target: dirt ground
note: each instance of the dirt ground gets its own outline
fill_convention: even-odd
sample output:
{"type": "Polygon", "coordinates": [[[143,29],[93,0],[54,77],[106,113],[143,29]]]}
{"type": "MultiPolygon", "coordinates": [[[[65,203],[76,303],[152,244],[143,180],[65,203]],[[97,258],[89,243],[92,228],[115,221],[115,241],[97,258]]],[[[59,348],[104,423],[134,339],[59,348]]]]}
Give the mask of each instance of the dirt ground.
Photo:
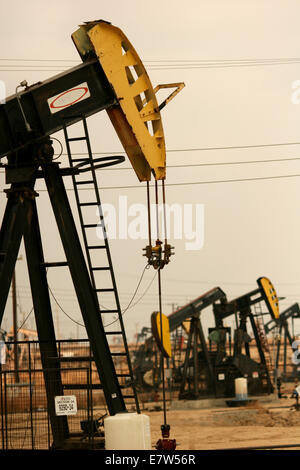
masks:
{"type": "MultiPolygon", "coordinates": [[[[282,446],[297,445],[293,450],[300,450],[300,412],[294,409],[295,400],[288,398],[265,403],[257,400],[244,407],[218,407],[207,409],[174,409],[168,404],[166,411],[167,422],[170,426],[170,439],[176,439],[176,450],[182,451],[189,450],[210,450],[278,445],[282,446]]],[[[28,413],[15,413],[13,423],[9,414],[9,426],[8,449],[31,449],[31,435],[28,428],[28,413]]],[[[144,404],[141,413],[149,415],[152,443],[152,449],[155,450],[157,441],[162,438],[160,428],[164,421],[163,406],[161,401],[144,404]]],[[[38,431],[34,436],[35,442],[35,449],[47,449],[48,442],[47,417],[47,409],[39,411],[38,416],[35,415],[35,426],[38,431]]],[[[81,411],[75,416],[71,416],[69,424],[72,432],[80,429],[79,423],[83,416],[81,411]]],[[[191,403],[183,404],[188,407],[191,403]]],[[[172,405],[176,404],[175,400],[172,405]]]]}
{"type": "MultiPolygon", "coordinates": [[[[246,407],[233,408],[229,407],[223,408],[175,410],[167,408],[166,412],[167,422],[170,426],[170,438],[176,440],[178,450],[207,450],[231,448],[254,446],[282,445],[299,444],[295,450],[300,450],[300,412],[295,410],[292,406],[296,401],[292,399],[283,399],[279,402],[266,404],[258,402],[250,404],[246,407]]],[[[163,411],[151,411],[150,407],[142,411],[150,417],[151,436],[153,449],[161,434],[160,427],[163,422],[163,411]]]]}

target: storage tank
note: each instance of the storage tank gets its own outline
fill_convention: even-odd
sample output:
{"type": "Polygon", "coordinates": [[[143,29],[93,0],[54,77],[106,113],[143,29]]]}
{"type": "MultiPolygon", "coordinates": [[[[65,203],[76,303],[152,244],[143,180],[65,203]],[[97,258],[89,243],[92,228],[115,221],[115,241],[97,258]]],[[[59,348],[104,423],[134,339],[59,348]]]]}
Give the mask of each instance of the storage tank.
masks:
{"type": "Polygon", "coordinates": [[[135,413],[128,413],[119,413],[113,416],[110,416],[104,419],[105,447],[106,450],[151,450],[151,441],[150,420],[147,415],[135,413]]]}
{"type": "Polygon", "coordinates": [[[239,378],[235,379],[235,395],[237,400],[243,400],[248,399],[247,380],[246,378],[239,378]]]}

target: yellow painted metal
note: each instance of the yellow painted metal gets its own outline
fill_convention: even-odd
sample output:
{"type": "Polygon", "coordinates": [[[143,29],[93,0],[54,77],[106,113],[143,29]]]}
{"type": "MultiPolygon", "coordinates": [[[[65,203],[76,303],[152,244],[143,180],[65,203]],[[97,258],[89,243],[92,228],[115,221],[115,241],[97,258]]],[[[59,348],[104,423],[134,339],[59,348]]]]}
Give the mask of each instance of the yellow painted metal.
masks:
{"type": "MultiPolygon", "coordinates": [[[[74,42],[82,58],[88,56],[89,52],[94,52],[97,56],[102,67],[117,97],[119,104],[107,110],[109,116],[136,173],[140,181],[149,181],[152,173],[157,180],[166,178],[166,157],[165,142],[162,121],[156,95],[144,66],[136,51],[128,39],[120,29],[104,21],[89,23],[80,27],[72,36],[74,42]]],[[[179,88],[172,95],[178,94],[179,88]]],[[[170,95],[168,102],[172,99],[170,95]]]]}
{"type": "Polygon", "coordinates": [[[272,283],[269,279],[265,277],[262,277],[256,280],[261,289],[265,299],[268,308],[271,315],[274,319],[278,319],[280,314],[278,297],[275,289],[272,283]]]}
{"type": "Polygon", "coordinates": [[[177,83],[161,84],[157,85],[154,89],[155,94],[156,93],[161,89],[175,88],[175,89],[159,106],[160,111],[165,105],[166,105],[183,89],[185,85],[183,82],[179,82],[177,83]]]}
{"type": "Polygon", "coordinates": [[[182,326],[186,333],[189,333],[190,329],[191,323],[190,321],[184,321],[183,323],[182,321],[182,326]]]}
{"type": "Polygon", "coordinates": [[[167,316],[158,312],[153,312],[151,316],[152,333],[154,337],[159,348],[162,352],[165,357],[172,357],[171,342],[170,335],[169,320],[167,316]],[[161,321],[162,323],[162,336],[161,333],[161,321]]]}

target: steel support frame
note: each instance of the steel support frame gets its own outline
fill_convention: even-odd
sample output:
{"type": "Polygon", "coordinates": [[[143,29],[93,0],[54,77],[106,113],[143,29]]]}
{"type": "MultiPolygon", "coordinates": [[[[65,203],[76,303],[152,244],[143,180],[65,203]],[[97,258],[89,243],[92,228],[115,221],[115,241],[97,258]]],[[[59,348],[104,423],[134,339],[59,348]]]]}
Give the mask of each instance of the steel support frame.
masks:
{"type": "Polygon", "coordinates": [[[260,359],[260,363],[261,363],[265,370],[268,387],[268,389],[270,393],[273,391],[273,387],[265,356],[261,343],[259,335],[255,321],[253,314],[250,311],[249,316],[249,317],[252,328],[256,343],[260,359]]]}
{"type": "Polygon", "coordinates": [[[216,393],[216,387],[214,373],[206,343],[201,323],[199,316],[193,316],[191,319],[191,324],[189,332],[188,340],[183,370],[183,375],[180,389],[179,396],[183,396],[185,387],[187,380],[188,371],[189,365],[190,354],[193,349],[193,359],[194,373],[193,382],[194,390],[193,394],[196,399],[199,395],[198,386],[199,386],[198,377],[199,370],[198,351],[198,345],[200,341],[202,351],[203,351],[208,370],[210,385],[214,393],[216,393]]]}
{"type": "MultiPolygon", "coordinates": [[[[46,274],[46,265],[43,254],[42,243],[35,198],[38,194],[34,191],[35,177],[29,182],[13,183],[10,189],[6,191],[8,199],[0,231],[0,325],[3,317],[22,237],[24,241],[39,341],[40,345],[50,420],[52,430],[54,447],[60,447],[69,434],[66,417],[56,416],[54,405],[54,396],[63,394],[63,388],[58,367],[55,332],[46,274]]],[[[92,285],[62,177],[63,173],[59,168],[59,164],[51,162],[42,164],[43,176],[45,180],[69,268],[87,332],[91,345],[95,362],[104,393],[108,409],[111,415],[127,411],[118,380],[99,311],[98,301],[92,285]]]]}
{"type": "Polygon", "coordinates": [[[3,258],[0,274],[0,294],[1,298],[0,307],[0,321],[2,322],[5,307],[22,237],[24,236],[25,247],[35,315],[37,330],[40,343],[41,359],[43,364],[45,385],[48,403],[48,409],[53,437],[53,445],[58,448],[68,436],[68,427],[66,417],[56,417],[54,402],[54,396],[63,394],[60,373],[50,368],[53,364],[49,363],[48,356],[57,357],[56,343],[54,327],[45,269],[43,265],[44,261],[35,198],[37,194],[33,191],[34,182],[27,186],[12,185],[11,189],[7,192],[8,200],[0,232],[0,248],[3,258]]]}
{"type": "MultiPolygon", "coordinates": [[[[287,319],[283,319],[280,323],[279,330],[279,339],[277,344],[276,355],[276,367],[278,370],[279,364],[280,353],[281,347],[281,340],[282,330],[284,331],[284,335],[283,344],[284,348],[283,359],[283,377],[286,378],[287,374],[287,343],[288,345],[288,342],[291,347],[294,339],[291,337],[288,324],[287,319]]],[[[295,378],[297,378],[297,368],[298,367],[294,366],[294,370],[295,378]]]]}
{"type": "Polygon", "coordinates": [[[80,308],[92,349],[95,362],[105,396],[107,405],[111,415],[126,411],[125,403],[123,398],[105,333],[101,317],[96,293],[92,285],[88,270],[67,195],[61,174],[57,163],[43,165],[44,177],[63,246],[80,308]]]}

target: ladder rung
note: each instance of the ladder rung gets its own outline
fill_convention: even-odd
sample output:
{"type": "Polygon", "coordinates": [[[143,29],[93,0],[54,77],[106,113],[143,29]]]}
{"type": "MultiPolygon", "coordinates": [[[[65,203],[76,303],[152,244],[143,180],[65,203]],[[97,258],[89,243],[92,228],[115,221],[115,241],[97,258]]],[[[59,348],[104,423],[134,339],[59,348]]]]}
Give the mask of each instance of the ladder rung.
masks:
{"type": "Polygon", "coordinates": [[[111,351],[111,356],[127,356],[127,354],[125,353],[120,353],[114,352],[116,353],[112,352],[111,351]]]}
{"type": "Polygon", "coordinates": [[[100,222],[99,224],[85,224],[84,223],[83,228],[95,228],[101,226],[100,222]]]}
{"type": "Polygon", "coordinates": [[[55,267],[64,266],[68,266],[68,262],[64,261],[65,262],[45,262],[41,264],[45,267],[55,267]]]}
{"type": "Polygon", "coordinates": [[[120,373],[122,374],[115,374],[119,377],[131,377],[131,375],[129,374],[124,374],[120,373]]]}
{"type": "Polygon", "coordinates": [[[105,332],[106,335],[120,335],[123,333],[120,331],[108,331],[110,332],[105,332]]]}
{"type": "Polygon", "coordinates": [[[130,398],[133,398],[134,400],[135,396],[133,395],[123,395],[123,398],[128,398],[126,399],[130,398]]]}
{"type": "Polygon", "coordinates": [[[112,292],[116,289],[112,288],[98,288],[100,289],[95,289],[96,292],[112,292]]]}
{"type": "MultiPolygon", "coordinates": [[[[89,249],[102,249],[106,248],[106,245],[90,245],[86,247],[89,249]]],[[[94,268],[92,269],[96,269],[98,268],[94,268]]]]}
{"type": "MultiPolygon", "coordinates": [[[[76,114],[71,114],[73,115],[62,116],[62,119],[66,122],[69,120],[67,119],[71,120],[76,119],[81,119],[79,120],[83,121],[85,120],[85,116],[81,114],[75,115],[76,114]]],[[[64,129],[66,127],[65,123],[64,125],[64,129]]]]}
{"type": "Polygon", "coordinates": [[[65,357],[61,356],[63,357],[49,357],[48,359],[52,361],[67,362],[83,362],[92,361],[94,360],[93,357],[89,356],[79,356],[65,357]]]}
{"type": "Polygon", "coordinates": [[[103,389],[103,386],[100,384],[64,384],[63,387],[63,389],[68,390],[79,390],[96,389],[103,389]]]}
{"type": "Polygon", "coordinates": [[[95,267],[91,269],[93,270],[97,271],[95,270],[101,271],[110,270],[110,267],[95,267]]]}
{"type": "Polygon", "coordinates": [[[98,202],[89,202],[85,203],[79,203],[79,206],[93,206],[97,205],[97,206],[99,205],[98,202]]]}
{"type": "Polygon", "coordinates": [[[113,309],[109,309],[105,310],[100,310],[100,313],[119,313],[119,310],[113,309]]]}
{"type": "Polygon", "coordinates": [[[66,140],[70,142],[73,141],[78,141],[87,140],[86,136],[81,136],[83,137],[75,137],[69,138],[69,136],[66,140]]]}
{"type": "Polygon", "coordinates": [[[84,180],[82,181],[75,181],[76,186],[77,185],[92,184],[95,182],[92,180],[84,180]]]}

